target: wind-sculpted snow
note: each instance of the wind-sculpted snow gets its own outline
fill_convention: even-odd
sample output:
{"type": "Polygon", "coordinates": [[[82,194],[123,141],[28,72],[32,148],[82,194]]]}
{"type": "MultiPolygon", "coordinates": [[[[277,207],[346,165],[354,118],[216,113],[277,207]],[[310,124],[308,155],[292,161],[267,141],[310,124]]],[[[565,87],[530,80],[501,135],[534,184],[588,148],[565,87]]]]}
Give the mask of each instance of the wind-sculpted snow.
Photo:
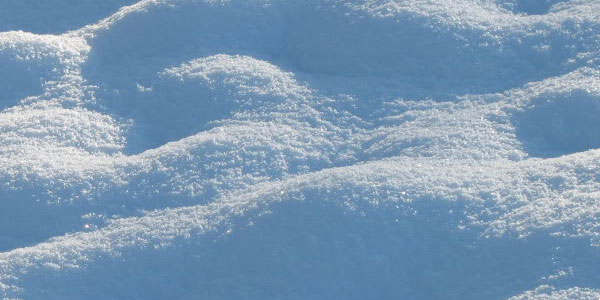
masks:
{"type": "Polygon", "coordinates": [[[595,299],[600,297],[600,200],[600,1],[423,1],[327,0],[249,1],[169,0],[76,2],[61,1],[32,3],[10,1],[0,4],[0,30],[24,30],[0,32],[0,294],[3,299],[479,299],[595,299]]]}

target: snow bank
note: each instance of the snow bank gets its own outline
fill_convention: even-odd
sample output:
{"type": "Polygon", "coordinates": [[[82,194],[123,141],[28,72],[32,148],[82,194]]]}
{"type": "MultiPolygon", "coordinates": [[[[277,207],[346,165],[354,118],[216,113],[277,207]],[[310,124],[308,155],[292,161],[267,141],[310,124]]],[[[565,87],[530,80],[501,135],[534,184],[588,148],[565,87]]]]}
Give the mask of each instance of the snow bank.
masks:
{"type": "Polygon", "coordinates": [[[599,53],[598,1],[343,1],[218,1],[149,0],[143,1],[53,2],[47,16],[63,16],[58,24],[44,19],[19,23],[9,16],[25,13],[33,18],[50,4],[24,4],[15,0],[0,4],[0,30],[26,30],[0,33],[0,219],[0,295],[5,299],[293,298],[338,299],[592,299],[598,297],[600,275],[594,266],[599,257],[600,190],[599,53]]]}

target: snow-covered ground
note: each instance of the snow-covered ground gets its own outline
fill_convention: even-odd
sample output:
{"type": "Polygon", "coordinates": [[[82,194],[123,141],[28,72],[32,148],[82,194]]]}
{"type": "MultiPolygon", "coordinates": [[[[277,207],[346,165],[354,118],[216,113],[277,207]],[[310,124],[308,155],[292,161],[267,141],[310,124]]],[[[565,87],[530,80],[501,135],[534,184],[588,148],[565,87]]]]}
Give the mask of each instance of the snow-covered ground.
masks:
{"type": "Polygon", "coordinates": [[[4,299],[586,299],[600,299],[600,0],[143,0],[1,0],[0,5],[0,137],[0,296],[4,299]]]}

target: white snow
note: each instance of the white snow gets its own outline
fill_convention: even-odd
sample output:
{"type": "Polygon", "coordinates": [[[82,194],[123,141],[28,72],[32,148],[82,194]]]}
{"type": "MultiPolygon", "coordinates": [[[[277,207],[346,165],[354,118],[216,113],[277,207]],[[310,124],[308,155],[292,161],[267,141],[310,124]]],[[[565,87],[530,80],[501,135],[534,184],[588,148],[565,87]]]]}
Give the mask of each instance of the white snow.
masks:
{"type": "Polygon", "coordinates": [[[427,0],[245,0],[45,1],[7,1],[0,3],[0,49],[0,294],[3,299],[600,299],[600,118],[600,1],[427,0]]]}

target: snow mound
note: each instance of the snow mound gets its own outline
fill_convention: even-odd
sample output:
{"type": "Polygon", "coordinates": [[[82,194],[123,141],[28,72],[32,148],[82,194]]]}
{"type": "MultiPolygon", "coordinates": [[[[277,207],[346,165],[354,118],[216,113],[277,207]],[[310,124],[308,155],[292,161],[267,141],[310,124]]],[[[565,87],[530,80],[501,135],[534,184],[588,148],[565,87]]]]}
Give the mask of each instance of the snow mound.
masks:
{"type": "Polygon", "coordinates": [[[249,57],[219,55],[193,60],[178,67],[168,68],[159,73],[149,86],[137,85],[138,94],[129,98],[127,102],[110,102],[105,104],[106,108],[120,117],[134,120],[129,139],[128,152],[138,152],[189,136],[211,127],[211,121],[219,121],[239,113],[260,110],[273,110],[275,105],[283,106],[287,103],[298,102],[307,102],[306,98],[312,97],[310,90],[296,82],[293,76],[266,62],[249,57]],[[172,119],[175,114],[178,119],[172,119]]]}
{"type": "Polygon", "coordinates": [[[0,4],[0,31],[0,37],[0,136],[0,298],[5,299],[187,299],[191,298],[248,299],[280,298],[301,299],[596,299],[600,285],[596,263],[600,258],[600,118],[600,22],[598,1],[381,1],[377,0],[253,1],[163,0],[93,2],[60,0],[49,3],[6,1],[0,4]]]}
{"type": "Polygon", "coordinates": [[[58,34],[70,30],[74,30],[90,23],[92,23],[115,12],[122,6],[135,3],[137,0],[107,0],[103,1],[85,0],[55,0],[51,2],[40,0],[33,0],[26,3],[19,0],[5,0],[0,3],[0,18],[2,21],[0,24],[0,31],[20,30],[42,34],[58,34]]]}

